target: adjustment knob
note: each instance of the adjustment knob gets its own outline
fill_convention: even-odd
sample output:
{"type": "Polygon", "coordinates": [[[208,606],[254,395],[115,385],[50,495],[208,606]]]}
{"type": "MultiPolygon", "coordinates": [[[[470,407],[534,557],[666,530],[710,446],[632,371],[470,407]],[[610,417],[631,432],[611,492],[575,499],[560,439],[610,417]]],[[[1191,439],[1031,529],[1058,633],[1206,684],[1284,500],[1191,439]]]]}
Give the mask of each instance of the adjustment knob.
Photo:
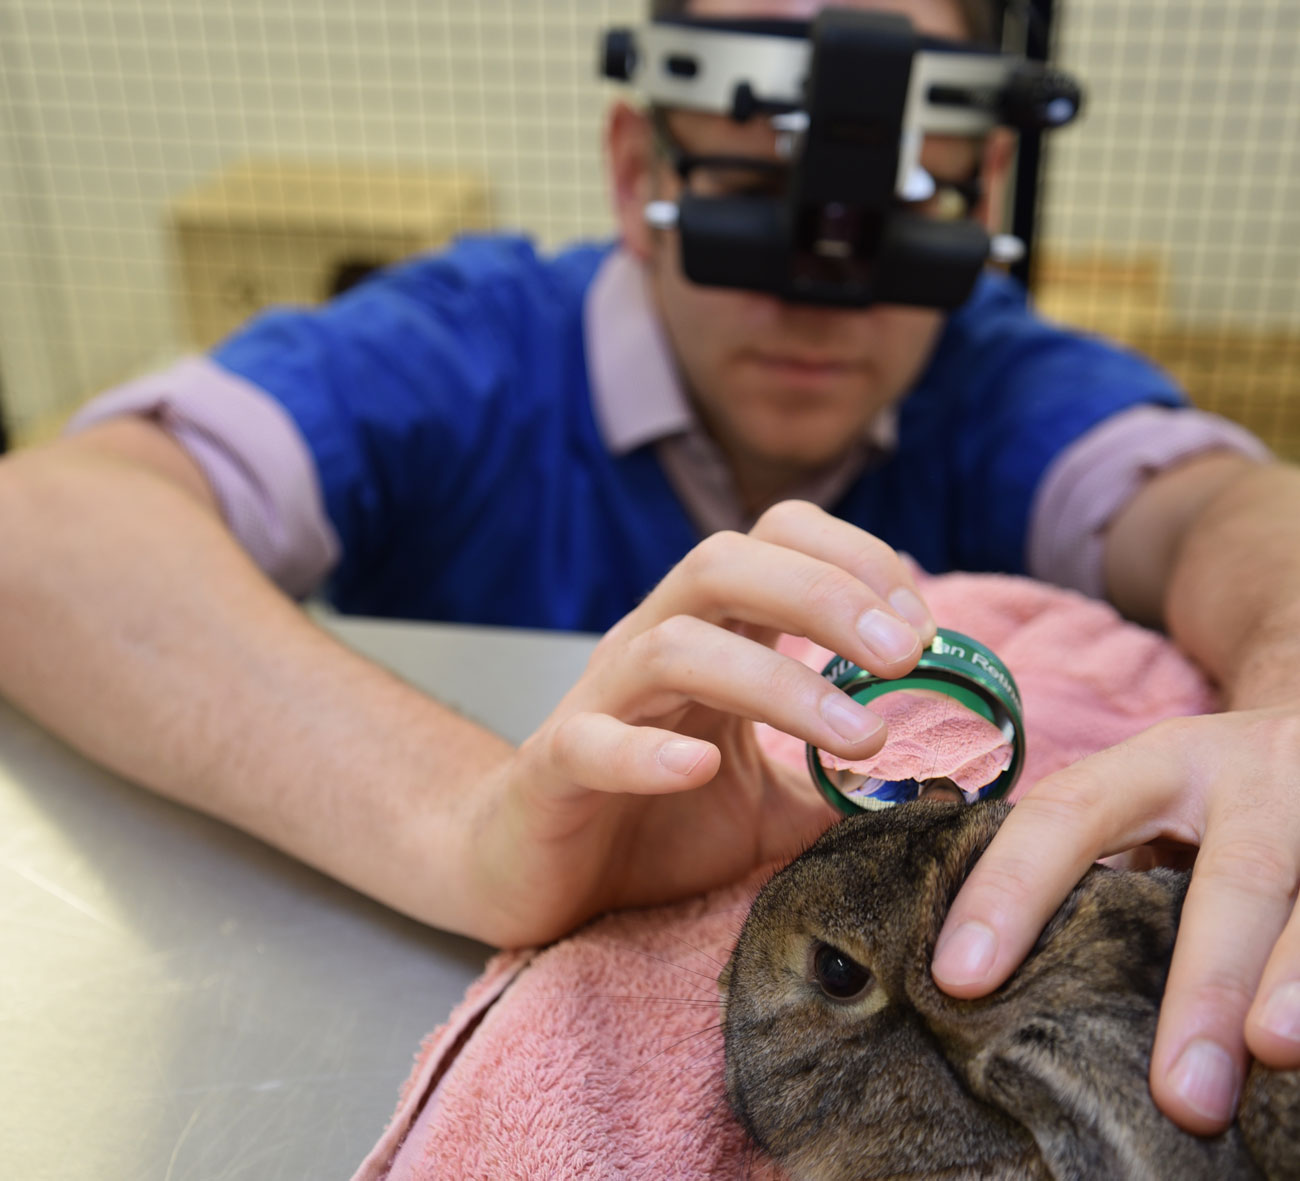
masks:
{"type": "Polygon", "coordinates": [[[619,81],[630,81],[636,69],[637,61],[637,49],[634,29],[626,28],[613,28],[603,35],[601,50],[601,72],[604,77],[619,81]]]}
{"type": "Polygon", "coordinates": [[[1024,130],[1043,130],[1061,126],[1075,119],[1082,106],[1082,91],[1074,79],[1060,71],[1027,65],[1016,72],[1000,95],[999,117],[1006,125],[1024,130]]]}

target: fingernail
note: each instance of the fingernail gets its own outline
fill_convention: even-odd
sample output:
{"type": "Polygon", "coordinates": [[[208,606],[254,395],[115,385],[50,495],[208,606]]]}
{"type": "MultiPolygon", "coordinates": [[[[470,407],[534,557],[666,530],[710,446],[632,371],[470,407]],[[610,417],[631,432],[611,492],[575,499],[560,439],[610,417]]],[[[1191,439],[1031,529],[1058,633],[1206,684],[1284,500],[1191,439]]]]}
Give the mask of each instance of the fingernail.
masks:
{"type": "Polygon", "coordinates": [[[819,707],[820,714],[841,738],[853,743],[862,742],[879,731],[884,724],[881,718],[843,693],[835,692],[822,698],[819,707]]]}
{"type": "Polygon", "coordinates": [[[874,608],[864,613],[858,621],[857,628],[860,636],[877,657],[886,662],[891,663],[905,659],[915,650],[919,642],[916,632],[904,622],[878,608],[874,608]]]}
{"type": "Polygon", "coordinates": [[[888,595],[889,604],[912,625],[923,638],[928,635],[932,635],[935,629],[935,621],[921,599],[909,589],[900,586],[888,595]]]}
{"type": "Polygon", "coordinates": [[[693,771],[706,754],[708,749],[704,744],[687,740],[670,740],[659,747],[658,760],[665,768],[677,774],[686,775],[693,771]]]}
{"type": "Polygon", "coordinates": [[[961,925],[937,948],[933,964],[933,974],[945,983],[955,985],[965,985],[977,983],[986,977],[994,961],[997,945],[996,933],[982,922],[969,921],[961,925]]]}
{"type": "Polygon", "coordinates": [[[1170,1073],[1169,1079],[1171,1087],[1189,1107],[1208,1120],[1219,1122],[1229,1119],[1235,1112],[1237,1104],[1238,1083],[1236,1066],[1232,1058],[1223,1048],[1208,1040],[1199,1039],[1190,1043],[1181,1054],[1170,1073]]]}
{"type": "Polygon", "coordinates": [[[1266,1003],[1261,1016],[1260,1023],[1262,1027],[1279,1038],[1294,1042],[1300,1042],[1300,982],[1293,981],[1284,984],[1275,989],[1266,1003]]]}

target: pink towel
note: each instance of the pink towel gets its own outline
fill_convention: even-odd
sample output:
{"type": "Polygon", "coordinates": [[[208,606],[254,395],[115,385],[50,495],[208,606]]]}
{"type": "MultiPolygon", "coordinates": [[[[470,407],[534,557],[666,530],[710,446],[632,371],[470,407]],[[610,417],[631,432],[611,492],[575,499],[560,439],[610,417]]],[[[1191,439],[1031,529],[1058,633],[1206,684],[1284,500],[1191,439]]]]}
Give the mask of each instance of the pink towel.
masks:
{"type": "MultiPolygon", "coordinates": [[[[452,1015],[423,1045],[389,1128],[355,1175],[357,1181],[474,1178],[691,1178],[778,1177],[774,1169],[754,1157],[725,1103],[716,977],[730,950],[753,894],[771,867],[732,887],[669,907],[607,915],[549,948],[498,955],[452,1015]]],[[[1012,671],[1023,695],[1029,749],[1017,795],[1038,779],[1094,750],[1109,746],[1166,717],[1211,711],[1215,698],[1198,672],[1162,637],[1121,621],[1111,608],[1069,592],[1003,576],[951,575],[922,581],[937,620],[992,647],[1012,671]]],[[[936,741],[950,769],[996,752],[987,727],[952,727],[950,711],[921,709],[895,754],[890,773],[937,772],[936,741]]],[[[802,764],[803,745],[767,730],[764,746],[802,764]]],[[[802,640],[787,645],[819,667],[825,655],[802,640]]]]}

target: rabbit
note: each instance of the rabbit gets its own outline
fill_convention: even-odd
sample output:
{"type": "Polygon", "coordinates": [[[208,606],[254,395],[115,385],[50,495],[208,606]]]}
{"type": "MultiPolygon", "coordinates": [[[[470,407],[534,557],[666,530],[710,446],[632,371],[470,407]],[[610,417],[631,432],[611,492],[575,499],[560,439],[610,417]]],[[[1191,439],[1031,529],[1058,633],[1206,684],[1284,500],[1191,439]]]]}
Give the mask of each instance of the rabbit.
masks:
{"type": "Polygon", "coordinates": [[[718,984],[723,996],[726,1090],[734,1112],[755,1141],[798,1181],[879,1178],[1279,1178],[1300,1178],[1300,1071],[1273,1072],[1254,1064],[1234,1126],[1217,1138],[1185,1134],[1157,1110],[1148,1090],[1149,1056],[1188,875],[1163,868],[1140,873],[1093,867],[1060,908],[1015,976],[991,996],[973,1001],[950,998],[935,986],[928,968],[945,913],[962,881],[1008,812],[1005,803],[964,804],[926,800],[844,819],[760,890],[718,984]]]}

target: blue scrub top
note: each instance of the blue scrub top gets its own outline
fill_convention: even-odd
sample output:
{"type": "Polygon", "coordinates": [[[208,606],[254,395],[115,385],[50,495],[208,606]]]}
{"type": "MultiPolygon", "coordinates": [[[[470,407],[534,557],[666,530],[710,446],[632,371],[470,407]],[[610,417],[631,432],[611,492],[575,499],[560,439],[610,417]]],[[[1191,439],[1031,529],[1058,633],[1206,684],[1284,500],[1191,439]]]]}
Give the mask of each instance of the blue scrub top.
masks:
{"type": "MultiPolygon", "coordinates": [[[[322,308],[265,313],[219,347],[213,359],[279,400],[297,425],[315,461],[329,518],[341,542],[342,557],[324,589],[339,610],[370,615],[600,631],[618,621],[700,539],[648,445],[620,458],[606,451],[595,424],[584,344],[583,305],[586,290],[609,246],[581,246],[544,258],[522,237],[466,238],[445,252],[389,268],[322,308]]],[[[1186,400],[1166,375],[1134,354],[1046,323],[1030,313],[1017,283],[987,272],[967,304],[949,318],[926,372],[901,405],[897,451],[854,483],[833,511],[910,554],[935,574],[954,569],[1023,573],[1030,506],[1046,468],[1061,451],[1109,415],[1141,403],[1178,406],[1186,400]]]]}

